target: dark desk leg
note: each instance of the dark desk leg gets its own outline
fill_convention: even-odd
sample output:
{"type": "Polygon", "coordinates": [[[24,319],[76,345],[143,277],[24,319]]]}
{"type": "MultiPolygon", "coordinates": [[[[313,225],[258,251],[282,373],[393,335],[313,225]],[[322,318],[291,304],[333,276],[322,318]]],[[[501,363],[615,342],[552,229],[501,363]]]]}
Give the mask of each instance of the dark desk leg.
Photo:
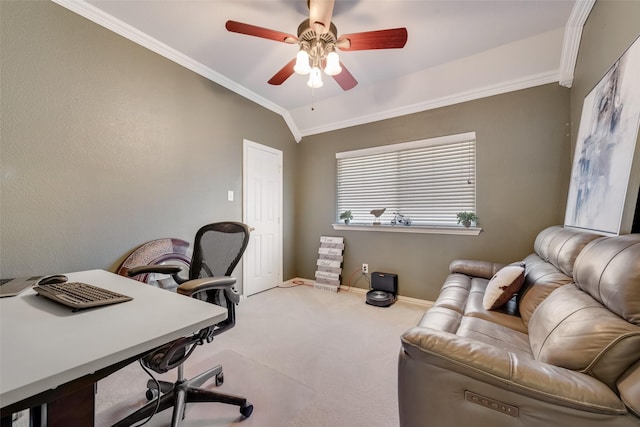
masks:
{"type": "Polygon", "coordinates": [[[95,412],[95,384],[91,384],[71,394],[46,404],[47,427],[61,427],[78,426],[89,427],[94,426],[95,412]]]}
{"type": "Polygon", "coordinates": [[[7,415],[9,416],[3,416],[0,420],[0,427],[11,427],[12,425],[12,415],[7,415]]]}
{"type": "Polygon", "coordinates": [[[46,405],[41,405],[39,406],[33,407],[29,409],[29,427],[46,427],[46,422],[45,424],[46,418],[46,405]]]}

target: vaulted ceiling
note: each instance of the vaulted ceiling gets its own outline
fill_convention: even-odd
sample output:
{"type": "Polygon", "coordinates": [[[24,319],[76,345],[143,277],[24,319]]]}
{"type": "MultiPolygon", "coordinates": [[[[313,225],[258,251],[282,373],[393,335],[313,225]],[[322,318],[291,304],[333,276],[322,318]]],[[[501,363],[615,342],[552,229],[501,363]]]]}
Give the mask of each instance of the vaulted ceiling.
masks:
{"type": "Polygon", "coordinates": [[[341,61],[359,84],[346,92],[329,76],[323,76],[324,86],[313,90],[306,86],[307,77],[295,74],[280,85],[271,85],[266,82],[297,54],[298,46],[231,32],[225,30],[225,21],[233,20],[296,35],[298,25],[310,15],[306,0],[52,0],[57,3],[158,53],[281,115],[297,141],[305,136],[439,107],[482,97],[554,82],[570,87],[582,28],[595,0],[336,0],[332,20],[340,34],[404,27],[408,33],[407,44],[401,49],[338,51],[341,61]]]}

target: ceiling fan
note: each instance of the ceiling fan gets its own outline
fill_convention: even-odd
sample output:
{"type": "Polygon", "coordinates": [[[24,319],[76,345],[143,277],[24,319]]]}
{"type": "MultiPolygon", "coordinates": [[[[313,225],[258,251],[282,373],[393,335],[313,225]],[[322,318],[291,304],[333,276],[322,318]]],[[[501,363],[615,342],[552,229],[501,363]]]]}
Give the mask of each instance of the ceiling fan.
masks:
{"type": "Polygon", "coordinates": [[[322,87],[320,68],[324,70],[327,75],[331,75],[344,91],[351,89],[357,85],[357,81],[340,61],[336,50],[345,51],[401,48],[405,46],[408,36],[406,28],[399,28],[338,35],[337,28],[331,21],[335,0],[307,0],[310,13],[309,19],[305,19],[298,27],[297,36],[253,25],[230,20],[225,23],[228,31],[277,41],[289,44],[297,44],[299,48],[298,54],[275,74],[267,83],[274,85],[280,85],[294,73],[310,74],[308,85],[313,88],[322,87]]]}

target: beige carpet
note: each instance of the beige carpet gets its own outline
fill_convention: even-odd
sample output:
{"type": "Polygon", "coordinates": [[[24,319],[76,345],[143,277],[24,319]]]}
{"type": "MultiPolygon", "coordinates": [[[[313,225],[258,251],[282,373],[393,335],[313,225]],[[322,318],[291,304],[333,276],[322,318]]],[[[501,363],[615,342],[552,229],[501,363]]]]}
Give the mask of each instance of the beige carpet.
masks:
{"type": "MultiPolygon", "coordinates": [[[[424,312],[426,307],[400,302],[386,309],[367,305],[362,294],[345,292],[333,293],[304,286],[285,289],[277,288],[249,297],[238,306],[236,327],[216,338],[213,343],[198,348],[186,365],[186,373],[189,378],[221,362],[224,368],[225,382],[219,389],[246,396],[255,407],[251,417],[243,420],[236,407],[215,403],[190,404],[187,409],[183,427],[226,426],[299,427],[393,427],[398,425],[397,392],[397,359],[402,332],[416,324],[424,312]]],[[[98,383],[96,425],[107,426],[128,414],[145,402],[144,394],[147,376],[135,362],[98,383]]],[[[147,426],[167,426],[172,412],[168,410],[155,416],[147,426]]],[[[161,377],[173,379],[175,374],[169,373],[161,377]]],[[[205,386],[213,387],[212,381],[205,386]]]]}
{"type": "MultiPolygon", "coordinates": [[[[278,411],[261,411],[261,416],[243,419],[236,406],[217,404],[188,404],[184,426],[229,426],[233,425],[252,426],[271,426],[286,425],[286,421],[295,418],[299,412],[311,402],[314,396],[313,390],[282,374],[232,350],[224,350],[210,356],[204,351],[205,357],[196,358],[194,353],[185,370],[188,377],[194,376],[221,362],[225,373],[225,381],[217,390],[232,394],[245,395],[249,389],[254,390],[250,400],[255,408],[271,408],[278,407],[278,411]],[[246,385],[254,383],[269,386],[266,390],[246,385]]],[[[108,426],[133,412],[147,402],[145,396],[147,376],[137,364],[133,364],[100,382],[96,399],[97,414],[96,419],[96,427],[108,426]]],[[[170,424],[172,413],[170,408],[153,417],[147,426],[165,426],[170,424]]],[[[176,375],[170,373],[157,377],[172,381],[176,375]]],[[[214,388],[212,380],[204,386],[214,388]]]]}

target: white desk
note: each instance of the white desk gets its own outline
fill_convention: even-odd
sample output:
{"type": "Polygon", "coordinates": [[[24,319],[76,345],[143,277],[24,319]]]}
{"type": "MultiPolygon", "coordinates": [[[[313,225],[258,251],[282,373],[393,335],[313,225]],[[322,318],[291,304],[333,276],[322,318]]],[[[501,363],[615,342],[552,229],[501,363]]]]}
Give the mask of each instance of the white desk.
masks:
{"type": "Polygon", "coordinates": [[[133,297],[132,301],[113,305],[73,312],[69,308],[37,295],[31,288],[17,296],[0,299],[0,407],[6,408],[38,394],[126,361],[168,342],[224,320],[227,314],[225,308],[163,290],[100,269],[67,274],[70,281],[80,281],[115,291],[133,297]]]}

